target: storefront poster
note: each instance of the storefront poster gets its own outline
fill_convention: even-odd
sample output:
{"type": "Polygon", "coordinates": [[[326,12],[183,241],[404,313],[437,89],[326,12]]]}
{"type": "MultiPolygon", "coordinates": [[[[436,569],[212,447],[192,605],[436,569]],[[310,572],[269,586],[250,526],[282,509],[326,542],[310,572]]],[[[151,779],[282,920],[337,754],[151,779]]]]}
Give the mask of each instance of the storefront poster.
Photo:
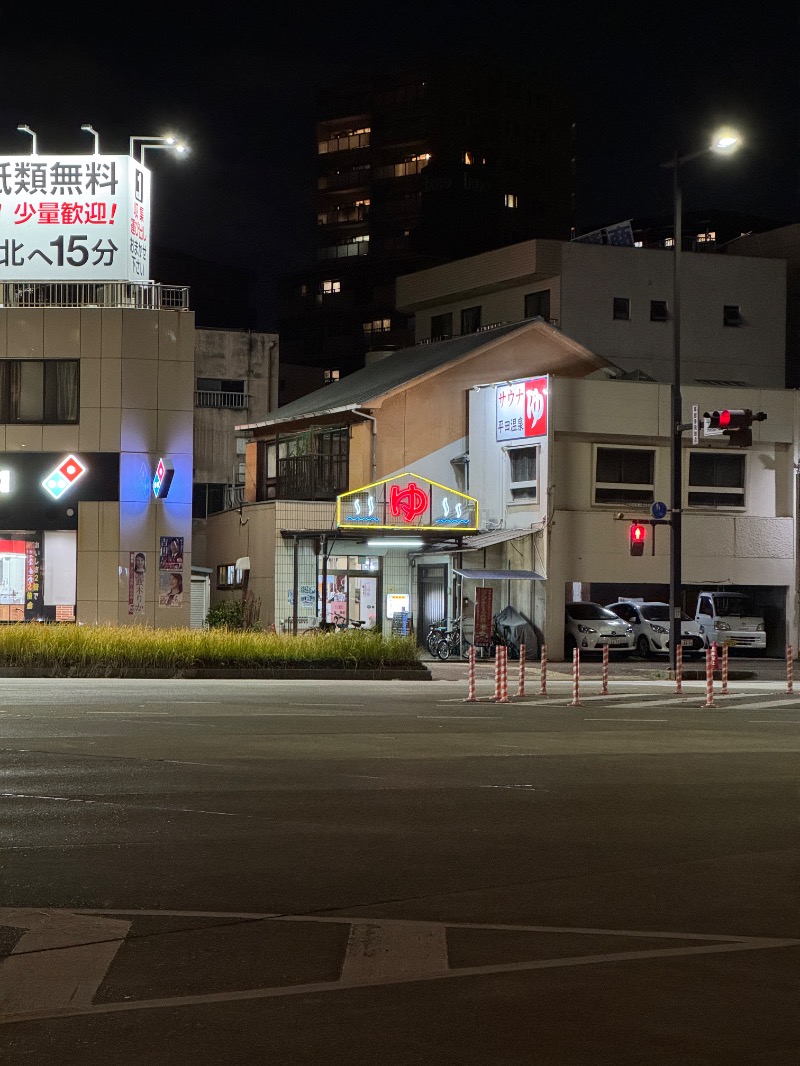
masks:
{"type": "Polygon", "coordinates": [[[479,647],[487,647],[491,644],[492,626],[492,598],[493,592],[492,588],[477,587],[475,597],[474,622],[474,646],[479,647]]]}
{"type": "Polygon", "coordinates": [[[42,610],[41,570],[41,541],[25,541],[25,620],[31,620],[40,617],[42,610]]]}
{"type": "Polygon", "coordinates": [[[159,605],[163,607],[181,607],[183,603],[183,572],[163,570],[159,572],[159,605]]]}
{"type": "Polygon", "coordinates": [[[143,552],[131,552],[129,566],[129,598],[128,611],[129,615],[145,614],[145,589],[146,557],[143,552]]]}
{"type": "Polygon", "coordinates": [[[160,557],[159,570],[174,570],[181,571],[183,568],[184,542],[184,537],[160,537],[160,557]]]}

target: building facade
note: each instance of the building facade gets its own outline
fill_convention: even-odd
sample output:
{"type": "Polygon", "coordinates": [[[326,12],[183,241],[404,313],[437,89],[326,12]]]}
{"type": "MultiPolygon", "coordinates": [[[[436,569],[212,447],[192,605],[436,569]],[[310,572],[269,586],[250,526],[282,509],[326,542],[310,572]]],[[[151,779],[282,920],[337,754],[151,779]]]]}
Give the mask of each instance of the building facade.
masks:
{"type": "Polygon", "coordinates": [[[368,352],[399,349],[413,342],[413,323],[395,304],[394,281],[400,274],[534,236],[567,238],[571,223],[572,121],[554,80],[532,79],[527,69],[519,74],[473,61],[453,69],[446,64],[401,75],[385,73],[327,89],[320,95],[316,136],[316,262],[284,282],[281,341],[286,363],[322,367],[331,375],[344,375],[363,366],[368,352]]]}
{"type": "MultiPolygon", "coordinates": [[[[671,380],[674,311],[673,290],[673,256],[669,250],[605,246],[572,242],[534,240],[401,277],[397,283],[398,308],[415,316],[416,342],[464,334],[489,325],[540,316],[617,367],[619,372],[661,382],[671,380]]],[[[777,388],[785,384],[787,262],[781,259],[747,258],[742,255],[716,255],[699,253],[681,255],[682,376],[685,381],[777,388]]]]}
{"type": "Polygon", "coordinates": [[[160,287],[127,285],[89,288],[93,306],[56,306],[69,287],[52,286],[53,300],[40,287],[33,302],[30,291],[4,284],[0,321],[0,483],[0,621],[69,621],[163,627],[188,625],[192,542],[191,523],[194,362],[194,322],[185,290],[163,292],[160,287]],[[160,469],[161,498],[154,495],[154,479],[160,469]]]}

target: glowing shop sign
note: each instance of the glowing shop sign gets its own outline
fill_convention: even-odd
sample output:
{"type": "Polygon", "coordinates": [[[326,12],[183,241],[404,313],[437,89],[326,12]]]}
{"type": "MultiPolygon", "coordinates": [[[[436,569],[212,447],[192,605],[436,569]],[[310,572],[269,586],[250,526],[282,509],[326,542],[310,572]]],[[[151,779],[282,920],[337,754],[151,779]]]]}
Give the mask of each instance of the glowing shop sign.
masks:
{"type": "Polygon", "coordinates": [[[410,472],[406,472],[340,495],[337,499],[337,525],[341,528],[440,530],[444,527],[452,527],[461,530],[474,530],[478,528],[478,502],[475,498],[410,472]]]}
{"type": "Polygon", "coordinates": [[[37,285],[41,282],[127,281],[140,283],[149,281],[150,209],[150,171],[128,155],[63,154],[0,155],[0,280],[33,283],[25,292],[32,303],[37,301],[37,285]]]}
{"type": "Polygon", "coordinates": [[[496,386],[496,441],[547,436],[548,378],[543,376],[532,379],[515,381],[496,386]]]}
{"type": "Polygon", "coordinates": [[[70,453],[43,481],[41,486],[56,500],[60,499],[86,471],[87,467],[76,457],[70,453]]]}
{"type": "Polygon", "coordinates": [[[7,494],[11,492],[11,473],[9,469],[2,469],[0,472],[0,493],[7,494]]]}
{"type": "Polygon", "coordinates": [[[168,495],[170,486],[174,476],[174,467],[171,461],[160,458],[156,470],[152,483],[153,496],[157,499],[165,499],[168,495]]]}

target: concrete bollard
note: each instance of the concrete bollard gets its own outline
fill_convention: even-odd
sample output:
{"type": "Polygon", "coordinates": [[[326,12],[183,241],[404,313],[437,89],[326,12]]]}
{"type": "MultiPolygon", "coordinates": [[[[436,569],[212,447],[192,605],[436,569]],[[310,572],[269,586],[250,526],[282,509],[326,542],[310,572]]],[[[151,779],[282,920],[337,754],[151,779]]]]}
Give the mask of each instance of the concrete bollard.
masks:
{"type": "Polygon", "coordinates": [[[579,649],[575,648],[573,652],[573,695],[572,706],[580,706],[579,692],[580,682],[580,654],[579,649]]]}

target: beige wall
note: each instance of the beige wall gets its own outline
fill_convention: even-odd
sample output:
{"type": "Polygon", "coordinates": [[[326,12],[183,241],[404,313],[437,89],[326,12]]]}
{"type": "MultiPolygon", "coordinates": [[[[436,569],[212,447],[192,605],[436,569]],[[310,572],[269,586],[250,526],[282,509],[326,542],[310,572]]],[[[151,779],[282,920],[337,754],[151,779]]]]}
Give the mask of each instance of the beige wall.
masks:
{"type": "Polygon", "coordinates": [[[0,358],[80,359],[80,422],[74,426],[0,426],[0,449],[11,453],[22,447],[35,451],[118,452],[120,456],[120,501],[78,504],[77,619],[82,623],[146,624],[158,627],[188,625],[191,563],[192,434],[194,367],[194,315],[188,312],[93,308],[15,308],[0,310],[0,358]],[[157,604],[160,536],[184,537],[184,606],[165,608],[157,604]],[[128,582],[129,552],[144,551],[147,560],[145,614],[128,615],[128,582]],[[175,478],[167,501],[154,501],[149,483],[160,456],[169,457],[175,465],[175,478]]]}

